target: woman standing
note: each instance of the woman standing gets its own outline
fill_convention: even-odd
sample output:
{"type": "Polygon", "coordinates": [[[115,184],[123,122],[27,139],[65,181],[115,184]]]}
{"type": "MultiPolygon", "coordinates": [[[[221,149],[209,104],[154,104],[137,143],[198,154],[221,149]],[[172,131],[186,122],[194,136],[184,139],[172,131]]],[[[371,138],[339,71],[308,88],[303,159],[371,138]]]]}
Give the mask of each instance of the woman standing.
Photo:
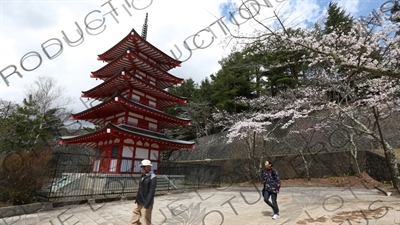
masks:
{"type": "Polygon", "coordinates": [[[263,190],[264,196],[264,201],[271,207],[273,211],[272,215],[272,219],[276,220],[280,217],[279,214],[279,210],[277,202],[277,195],[279,192],[280,186],[281,186],[279,177],[278,172],[274,169],[272,168],[273,166],[272,162],[266,160],[265,165],[265,169],[263,170],[262,177],[264,186],[263,190]],[[271,197],[272,203],[269,201],[270,195],[271,197]]]}

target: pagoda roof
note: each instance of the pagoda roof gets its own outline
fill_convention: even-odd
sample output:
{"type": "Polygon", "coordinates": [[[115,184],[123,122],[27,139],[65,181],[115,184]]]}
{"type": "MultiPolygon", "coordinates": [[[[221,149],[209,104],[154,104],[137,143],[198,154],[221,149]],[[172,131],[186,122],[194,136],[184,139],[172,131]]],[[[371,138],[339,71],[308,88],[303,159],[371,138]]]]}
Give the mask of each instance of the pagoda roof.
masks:
{"type": "Polygon", "coordinates": [[[124,38],[119,42],[111,48],[102,54],[98,55],[98,59],[109,62],[119,57],[128,47],[132,49],[139,54],[141,53],[155,62],[153,64],[157,66],[162,70],[167,71],[180,65],[182,62],[175,59],[169,56],[148,42],[140,35],[139,35],[133,28],[130,33],[124,38]]]}
{"type": "Polygon", "coordinates": [[[87,97],[95,99],[100,101],[104,101],[110,97],[110,95],[115,94],[115,92],[122,92],[128,89],[135,89],[152,96],[157,99],[157,109],[163,110],[164,108],[178,104],[182,104],[186,103],[186,99],[181,97],[176,96],[170,93],[155,86],[150,83],[138,78],[131,73],[125,69],[122,70],[106,80],[102,83],[95,87],[87,91],[82,91],[82,97],[87,97]]]}
{"type": "Polygon", "coordinates": [[[154,77],[157,81],[155,85],[161,89],[164,89],[172,86],[176,84],[183,84],[183,79],[176,77],[165,71],[153,65],[143,58],[135,53],[132,49],[128,48],[118,57],[114,59],[109,63],[98,70],[92,73],[91,77],[94,78],[107,79],[114,75],[118,72],[123,68],[135,75],[137,74],[141,76],[149,76],[154,77]]]}
{"type": "Polygon", "coordinates": [[[160,144],[162,150],[192,149],[196,148],[195,147],[195,142],[172,139],[162,134],[145,130],[124,125],[115,125],[111,123],[107,123],[107,125],[100,129],[87,134],[76,136],[65,136],[60,138],[60,144],[64,145],[71,144],[75,144],[88,146],[93,148],[98,147],[100,142],[108,141],[108,140],[117,138],[121,139],[123,138],[127,138],[155,143],[160,144]]]}
{"type": "Polygon", "coordinates": [[[97,105],[93,107],[76,114],[71,114],[71,120],[85,120],[97,124],[101,123],[102,124],[105,122],[106,118],[114,115],[128,111],[141,115],[145,115],[149,117],[159,119],[159,129],[172,128],[183,125],[190,125],[190,119],[186,119],[178,118],[166,114],[162,111],[135,101],[130,100],[122,96],[120,93],[116,92],[115,94],[104,102],[97,105]]]}

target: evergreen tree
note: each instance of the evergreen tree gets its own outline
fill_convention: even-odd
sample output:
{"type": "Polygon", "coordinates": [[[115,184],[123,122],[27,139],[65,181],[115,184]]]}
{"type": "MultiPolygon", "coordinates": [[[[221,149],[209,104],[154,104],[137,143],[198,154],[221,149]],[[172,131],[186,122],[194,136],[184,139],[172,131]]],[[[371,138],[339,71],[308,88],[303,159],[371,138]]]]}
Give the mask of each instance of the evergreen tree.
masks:
{"type": "MultiPolygon", "coordinates": [[[[400,21],[400,0],[394,0],[393,5],[393,6],[390,11],[391,13],[391,15],[390,20],[395,23],[399,23],[400,21]]],[[[396,33],[396,35],[400,35],[400,28],[396,33]]]]}
{"type": "Polygon", "coordinates": [[[209,132],[212,128],[212,122],[210,121],[212,108],[210,100],[210,94],[212,90],[211,84],[207,78],[202,81],[202,85],[199,87],[197,83],[191,78],[189,78],[181,85],[169,88],[169,92],[177,96],[184,97],[187,99],[187,103],[170,107],[165,110],[166,113],[177,117],[190,119],[191,121],[190,126],[185,126],[179,127],[175,129],[171,129],[167,131],[167,135],[179,139],[192,140],[199,137],[210,134],[209,132]]]}
{"type": "Polygon", "coordinates": [[[251,98],[253,97],[253,91],[251,87],[251,81],[250,83],[252,72],[251,67],[247,64],[244,63],[243,53],[239,51],[236,51],[219,61],[221,68],[215,75],[211,75],[211,79],[213,83],[213,92],[211,96],[211,100],[219,110],[224,110],[230,112],[240,112],[247,109],[247,105],[239,104],[237,99],[242,97],[251,98]]]}
{"type": "Polygon", "coordinates": [[[394,0],[393,5],[393,7],[391,9],[391,13],[392,15],[391,20],[394,22],[400,22],[400,0],[394,0]]]}
{"type": "Polygon", "coordinates": [[[327,34],[332,33],[336,28],[338,32],[339,30],[338,34],[344,33],[347,34],[350,30],[353,24],[353,22],[354,18],[348,14],[346,16],[346,14],[345,10],[338,6],[337,3],[330,2],[328,8],[327,15],[328,13],[327,18],[325,22],[325,28],[324,33],[327,34]]]}

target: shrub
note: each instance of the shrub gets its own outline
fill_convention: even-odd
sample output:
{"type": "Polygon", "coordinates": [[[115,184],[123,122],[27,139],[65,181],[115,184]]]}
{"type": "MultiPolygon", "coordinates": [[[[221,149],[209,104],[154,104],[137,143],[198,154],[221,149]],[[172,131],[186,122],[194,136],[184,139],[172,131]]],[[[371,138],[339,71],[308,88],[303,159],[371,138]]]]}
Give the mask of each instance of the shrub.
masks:
{"type": "Polygon", "coordinates": [[[43,185],[47,180],[51,179],[52,173],[51,169],[48,165],[52,155],[52,149],[46,146],[42,146],[29,151],[13,152],[6,154],[3,158],[0,170],[0,202],[11,202],[15,205],[27,204],[33,201],[37,191],[41,190],[43,185]]]}

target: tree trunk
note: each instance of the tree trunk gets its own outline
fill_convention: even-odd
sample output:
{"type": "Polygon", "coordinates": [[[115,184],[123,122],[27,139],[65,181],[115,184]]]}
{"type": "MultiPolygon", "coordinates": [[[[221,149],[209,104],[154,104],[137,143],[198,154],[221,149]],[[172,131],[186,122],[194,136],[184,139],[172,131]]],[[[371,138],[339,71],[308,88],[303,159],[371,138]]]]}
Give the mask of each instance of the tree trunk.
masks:
{"type": "Polygon", "coordinates": [[[307,180],[309,181],[311,180],[310,177],[309,169],[307,161],[303,153],[303,150],[301,150],[299,151],[304,163],[304,165],[306,172],[307,180]]]}
{"type": "Polygon", "coordinates": [[[354,142],[354,138],[353,140],[354,133],[352,132],[349,136],[351,144],[352,144],[353,148],[351,148],[350,152],[354,159],[356,166],[357,172],[357,176],[360,177],[361,177],[361,171],[358,163],[357,156],[358,151],[357,148],[356,144],[354,142]]]}
{"type": "MultiPolygon", "coordinates": [[[[373,111],[379,131],[380,135],[379,135],[372,131],[362,123],[353,116],[346,112],[344,112],[351,120],[361,127],[361,131],[364,133],[369,135],[382,144],[385,153],[385,157],[387,161],[387,165],[390,172],[394,188],[398,189],[397,188],[397,186],[399,174],[397,163],[396,155],[391,145],[386,141],[381,133],[378,119],[379,115],[375,108],[376,107],[373,107],[373,111]]],[[[358,129],[354,127],[350,127],[346,126],[351,129],[357,130],[358,129]]]]}
{"type": "Polygon", "coordinates": [[[396,155],[393,149],[389,144],[384,138],[380,128],[378,117],[379,117],[379,113],[377,111],[375,107],[373,107],[373,110],[376,121],[377,126],[379,133],[379,138],[382,144],[384,150],[385,156],[388,166],[394,188],[396,189],[398,188],[397,186],[399,174],[397,163],[396,155]]]}

